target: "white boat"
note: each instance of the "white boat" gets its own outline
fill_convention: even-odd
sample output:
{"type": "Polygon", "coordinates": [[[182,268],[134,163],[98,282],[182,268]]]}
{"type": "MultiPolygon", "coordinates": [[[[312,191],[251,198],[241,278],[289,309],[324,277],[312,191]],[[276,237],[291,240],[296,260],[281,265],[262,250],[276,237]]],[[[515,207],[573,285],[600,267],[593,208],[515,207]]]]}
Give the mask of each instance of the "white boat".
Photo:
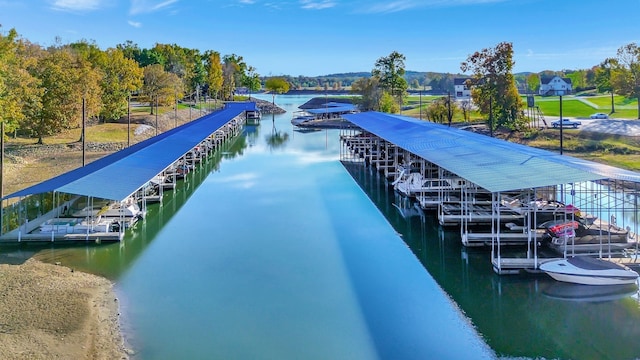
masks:
{"type": "Polygon", "coordinates": [[[316,116],[312,114],[305,111],[295,111],[293,117],[291,121],[292,125],[297,126],[301,125],[309,121],[312,121],[316,119],[316,116]]]}
{"type": "Polygon", "coordinates": [[[97,218],[93,220],[83,220],[80,218],[53,218],[40,225],[39,230],[40,233],[76,234],[91,233],[97,233],[116,232],[118,231],[117,224],[111,219],[107,219],[97,218]]]}
{"type": "Polygon", "coordinates": [[[638,273],[623,265],[597,258],[581,256],[563,259],[553,260],[544,263],[540,265],[540,269],[556,280],[571,283],[589,285],[614,285],[633,284],[637,283],[639,277],[638,273]]]}
{"type": "Polygon", "coordinates": [[[74,210],[70,211],[70,217],[102,219],[109,221],[118,221],[123,220],[125,228],[128,228],[144,217],[145,213],[140,209],[139,205],[131,200],[122,203],[105,200],[95,200],[92,206],[85,206],[78,210],[74,210]]]}
{"type": "Polygon", "coordinates": [[[425,178],[421,173],[412,173],[406,174],[403,169],[398,178],[392,183],[395,190],[404,195],[412,197],[421,194],[433,194],[453,192],[459,193],[464,181],[459,178],[425,178]]]}
{"type": "Polygon", "coordinates": [[[617,226],[600,221],[592,217],[587,219],[575,216],[575,220],[563,220],[549,221],[541,224],[540,227],[546,230],[543,240],[553,250],[561,254],[568,253],[617,253],[636,245],[636,241],[628,229],[623,229],[617,226]]]}

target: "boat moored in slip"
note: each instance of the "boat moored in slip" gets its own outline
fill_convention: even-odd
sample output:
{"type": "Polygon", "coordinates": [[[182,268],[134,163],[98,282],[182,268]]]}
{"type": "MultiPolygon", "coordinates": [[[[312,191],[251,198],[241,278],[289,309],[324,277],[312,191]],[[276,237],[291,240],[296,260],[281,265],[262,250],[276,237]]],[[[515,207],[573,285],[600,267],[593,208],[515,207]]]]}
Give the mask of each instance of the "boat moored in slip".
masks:
{"type": "Polygon", "coordinates": [[[74,218],[101,219],[112,222],[114,221],[122,224],[125,229],[131,227],[139,220],[144,218],[145,214],[137,203],[130,199],[130,200],[123,202],[117,202],[105,200],[95,200],[92,205],[88,205],[78,209],[71,209],[69,212],[69,217],[74,218]]]}
{"type": "Polygon", "coordinates": [[[540,265],[540,269],[556,280],[575,284],[594,285],[613,285],[636,284],[639,276],[638,273],[626,266],[599,258],[595,258],[584,256],[575,256],[567,258],[551,260],[540,265]]]}
{"type": "Polygon", "coordinates": [[[576,216],[573,220],[558,220],[546,222],[540,225],[545,229],[545,234],[543,238],[548,247],[557,252],[562,254],[567,253],[575,253],[579,254],[592,253],[608,254],[615,253],[619,253],[626,249],[636,246],[637,242],[629,229],[623,229],[615,225],[597,220],[593,218],[586,219],[581,217],[576,216]]]}

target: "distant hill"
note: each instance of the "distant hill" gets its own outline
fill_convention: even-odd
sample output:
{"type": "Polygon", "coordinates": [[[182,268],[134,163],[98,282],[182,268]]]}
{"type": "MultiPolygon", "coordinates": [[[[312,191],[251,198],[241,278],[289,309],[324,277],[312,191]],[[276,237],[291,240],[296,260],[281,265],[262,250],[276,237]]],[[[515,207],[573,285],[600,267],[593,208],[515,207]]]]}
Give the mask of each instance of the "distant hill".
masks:
{"type": "MultiPolygon", "coordinates": [[[[345,73],[337,73],[319,76],[282,76],[292,85],[289,93],[314,92],[327,92],[336,94],[341,93],[348,93],[353,82],[361,78],[367,78],[371,76],[371,72],[349,72],[345,73]]],[[[421,91],[432,94],[445,94],[454,92],[454,79],[469,76],[461,73],[449,73],[425,72],[406,70],[405,75],[410,91],[421,91]]],[[[518,88],[523,88],[527,77],[532,72],[521,72],[514,75],[518,88]]],[[[263,80],[267,78],[263,76],[263,80]]]]}
{"type": "MultiPolygon", "coordinates": [[[[287,75],[283,76],[291,85],[291,91],[308,91],[312,90],[319,91],[343,92],[350,88],[353,82],[361,78],[367,78],[371,76],[371,72],[349,72],[347,73],[338,73],[312,77],[308,76],[291,76],[287,75]]],[[[460,74],[454,74],[430,72],[406,71],[405,76],[409,86],[409,90],[423,90],[437,94],[444,94],[454,91],[454,78],[464,76],[460,74]]],[[[266,80],[267,76],[261,79],[266,80]]]]}

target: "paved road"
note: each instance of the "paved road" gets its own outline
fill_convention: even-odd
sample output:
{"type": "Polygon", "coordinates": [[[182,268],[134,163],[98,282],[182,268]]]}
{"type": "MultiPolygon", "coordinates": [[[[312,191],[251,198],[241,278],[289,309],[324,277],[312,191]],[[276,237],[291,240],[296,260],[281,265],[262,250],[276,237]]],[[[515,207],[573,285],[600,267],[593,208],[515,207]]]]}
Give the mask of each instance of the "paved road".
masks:
{"type": "MultiPolygon", "coordinates": [[[[616,134],[630,136],[640,136],[640,120],[628,120],[606,119],[594,119],[570,118],[570,119],[579,121],[583,124],[579,128],[579,130],[612,134],[616,134]]],[[[547,117],[546,120],[549,125],[559,118],[547,117]]]]}

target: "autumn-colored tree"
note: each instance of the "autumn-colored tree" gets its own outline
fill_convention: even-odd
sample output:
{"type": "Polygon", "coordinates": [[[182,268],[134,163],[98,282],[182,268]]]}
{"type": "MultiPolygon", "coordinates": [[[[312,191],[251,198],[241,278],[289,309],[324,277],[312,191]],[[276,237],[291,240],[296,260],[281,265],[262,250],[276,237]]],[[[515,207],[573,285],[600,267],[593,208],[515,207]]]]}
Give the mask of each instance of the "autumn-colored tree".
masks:
{"type": "Polygon", "coordinates": [[[447,119],[448,114],[447,99],[445,98],[438,98],[430,103],[426,110],[427,119],[434,122],[443,124],[447,119]]]}
{"type": "Polygon", "coordinates": [[[463,72],[471,71],[472,98],[481,113],[488,115],[488,124],[491,131],[501,126],[514,130],[518,129],[525,125],[525,120],[523,114],[523,103],[519,95],[512,72],[514,64],[512,43],[507,42],[501,42],[494,48],[486,48],[469,56],[466,61],[460,65],[463,72]]]}
{"type": "Polygon", "coordinates": [[[611,96],[611,113],[615,113],[614,92],[614,88],[612,82],[612,69],[617,63],[617,59],[607,58],[595,68],[595,79],[596,87],[597,91],[602,93],[609,92],[611,96]]]}
{"type": "Polygon", "coordinates": [[[400,106],[390,93],[386,92],[383,92],[380,101],[380,111],[393,114],[394,113],[398,113],[400,110],[400,106]]]}
{"type": "Polygon", "coordinates": [[[636,43],[630,43],[618,49],[615,63],[611,62],[614,66],[612,69],[612,85],[617,89],[618,93],[630,98],[634,98],[638,99],[638,119],[640,119],[640,49],[636,43]]]}
{"type": "Polygon", "coordinates": [[[176,84],[181,84],[181,79],[175,74],[164,71],[163,66],[158,64],[150,65],[144,68],[144,78],[142,88],[142,99],[150,104],[150,114],[154,114],[154,107],[156,103],[158,104],[167,105],[173,103],[175,94],[177,90],[176,84]]]}
{"type": "Polygon", "coordinates": [[[239,84],[243,84],[246,74],[247,66],[242,57],[234,54],[229,55],[225,55],[222,60],[223,66],[222,65],[223,73],[223,84],[222,89],[223,99],[232,100],[235,93],[236,86],[239,84]]]}
{"type": "MultiPolygon", "coordinates": [[[[470,100],[461,100],[458,104],[457,108],[458,107],[462,113],[464,120],[468,122],[470,115],[472,108],[472,104],[470,100]]],[[[452,103],[456,105],[456,102],[452,103]]]]}
{"type": "Polygon", "coordinates": [[[70,128],[72,111],[71,106],[72,102],[79,100],[70,98],[72,83],[72,77],[69,71],[67,71],[68,64],[73,63],[73,58],[70,51],[55,49],[57,50],[47,52],[39,60],[35,69],[35,76],[39,78],[41,95],[41,105],[37,114],[30,118],[26,119],[23,125],[25,130],[29,131],[38,138],[38,144],[43,144],[43,137],[57,133],[66,128],[70,128]]]}
{"type": "Polygon", "coordinates": [[[192,91],[200,87],[206,83],[206,71],[202,55],[199,50],[186,48],[180,46],[176,44],[163,44],[157,43],[153,49],[155,53],[159,54],[160,58],[164,59],[163,64],[166,72],[175,74],[183,83],[184,87],[192,91]]]}
{"type": "Polygon", "coordinates": [[[361,95],[355,99],[356,103],[361,111],[376,111],[380,110],[380,104],[382,95],[382,91],[379,86],[378,78],[374,77],[368,78],[363,77],[357,80],[352,83],[351,92],[361,95]]]}
{"type": "Polygon", "coordinates": [[[206,82],[208,86],[210,94],[217,98],[217,95],[221,92],[224,79],[223,74],[221,59],[219,53],[215,51],[209,51],[205,53],[205,66],[207,75],[206,78],[206,82]]]}
{"type": "Polygon", "coordinates": [[[0,110],[0,122],[5,123],[5,132],[12,132],[16,130],[24,120],[26,116],[30,115],[28,110],[40,106],[38,86],[38,80],[28,72],[28,68],[35,64],[36,58],[28,55],[27,49],[30,45],[19,38],[18,34],[15,29],[12,29],[5,35],[0,31],[0,110]]]}
{"type": "Polygon", "coordinates": [[[119,119],[127,113],[127,104],[129,95],[142,87],[144,73],[135,60],[126,58],[122,50],[116,48],[106,50],[104,61],[101,65],[103,73],[101,83],[102,91],[102,109],[100,113],[101,117],[106,121],[119,119]]]}

